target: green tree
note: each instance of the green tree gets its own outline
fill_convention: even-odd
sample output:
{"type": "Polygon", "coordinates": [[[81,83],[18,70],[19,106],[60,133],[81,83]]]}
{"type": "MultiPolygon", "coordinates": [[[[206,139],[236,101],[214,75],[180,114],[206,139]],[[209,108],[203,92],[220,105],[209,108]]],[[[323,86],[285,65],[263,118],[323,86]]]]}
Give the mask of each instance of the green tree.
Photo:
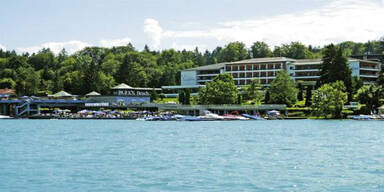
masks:
{"type": "Polygon", "coordinates": [[[383,93],[384,91],[382,87],[381,86],[371,85],[364,85],[358,90],[355,96],[355,97],[358,101],[361,104],[365,104],[367,109],[369,112],[373,112],[375,110],[379,107],[380,107],[382,103],[380,99],[384,97],[383,93]]]}
{"type": "Polygon", "coordinates": [[[6,89],[6,88],[10,89],[14,89],[16,85],[16,83],[13,79],[9,78],[3,78],[5,79],[1,79],[0,82],[0,89],[6,89]]]}
{"type": "Polygon", "coordinates": [[[384,86],[384,72],[381,72],[378,79],[377,80],[377,84],[383,86],[384,86]]]}
{"type": "Polygon", "coordinates": [[[285,104],[289,106],[290,106],[296,103],[298,90],[297,89],[294,81],[293,80],[292,81],[287,71],[282,70],[284,71],[280,71],[276,78],[272,82],[269,88],[270,98],[269,103],[281,104],[285,104]]]}
{"type": "Polygon", "coordinates": [[[144,87],[146,86],[148,82],[148,78],[143,67],[139,63],[142,62],[142,58],[143,59],[141,55],[137,53],[129,53],[127,54],[126,54],[117,74],[117,78],[118,82],[122,83],[126,83],[132,86],[137,87],[144,87]]]}
{"type": "Polygon", "coordinates": [[[312,102],[312,88],[309,86],[307,86],[306,91],[306,95],[305,106],[310,106],[312,102]]]}
{"type": "Polygon", "coordinates": [[[341,48],[337,48],[332,44],[327,46],[326,46],[324,51],[323,62],[321,69],[319,82],[319,85],[321,85],[338,81],[342,81],[346,87],[346,89],[348,93],[348,100],[351,101],[352,99],[352,94],[353,90],[352,83],[352,77],[351,70],[349,67],[347,58],[343,55],[343,52],[341,48]]]}
{"type": "Polygon", "coordinates": [[[189,105],[191,104],[191,94],[189,89],[186,89],[185,92],[185,96],[184,100],[185,100],[184,104],[189,105]]]}
{"type": "Polygon", "coordinates": [[[298,101],[302,101],[303,99],[303,89],[302,82],[299,82],[297,83],[298,87],[298,92],[299,90],[297,98],[298,101]]]}
{"type": "Polygon", "coordinates": [[[264,96],[263,97],[262,90],[262,86],[259,82],[259,79],[253,79],[250,84],[247,85],[242,87],[243,91],[243,99],[248,100],[253,100],[255,104],[260,104],[264,96]]]}
{"type": "Polygon", "coordinates": [[[264,103],[267,104],[269,103],[270,99],[270,93],[268,88],[265,92],[264,103]]]}
{"type": "Polygon", "coordinates": [[[249,56],[248,51],[244,43],[238,42],[231,42],[222,49],[221,49],[219,54],[218,57],[219,62],[229,62],[243,60],[249,58],[249,56]]]}
{"type": "Polygon", "coordinates": [[[318,116],[322,116],[326,118],[329,114],[333,118],[341,118],[342,116],[342,112],[344,104],[345,103],[347,102],[347,94],[345,91],[346,89],[343,82],[341,81],[336,81],[336,82],[329,84],[325,84],[315,91],[312,97],[312,105],[311,105],[314,115],[318,116]]]}
{"type": "Polygon", "coordinates": [[[150,101],[152,102],[158,99],[159,97],[155,89],[152,89],[150,96],[150,101]]]}
{"type": "Polygon", "coordinates": [[[201,104],[235,104],[237,100],[238,90],[231,75],[227,73],[223,73],[225,74],[221,74],[216,77],[210,82],[206,83],[206,86],[200,89],[198,95],[198,103],[201,104]]]}
{"type": "Polygon", "coordinates": [[[178,100],[180,104],[184,104],[185,102],[185,94],[184,90],[180,90],[178,94],[178,100]]]}
{"type": "Polygon", "coordinates": [[[25,68],[21,67],[19,67],[16,71],[18,75],[17,77],[16,84],[15,88],[18,95],[33,95],[37,94],[40,81],[40,77],[38,73],[36,73],[32,67],[25,68]]]}
{"type": "Polygon", "coordinates": [[[307,59],[314,58],[317,56],[311,52],[308,47],[299,42],[293,42],[289,44],[284,44],[281,46],[276,46],[273,52],[273,55],[276,57],[287,57],[295,59],[307,59]]]}
{"type": "Polygon", "coordinates": [[[35,70],[40,70],[46,68],[53,68],[55,64],[55,57],[53,53],[50,49],[42,49],[35,55],[34,53],[33,55],[29,57],[28,62],[31,66],[35,68],[35,70]]]}
{"type": "Polygon", "coordinates": [[[264,42],[256,41],[251,47],[252,58],[261,58],[270,57],[272,54],[272,52],[267,44],[264,42]]]}

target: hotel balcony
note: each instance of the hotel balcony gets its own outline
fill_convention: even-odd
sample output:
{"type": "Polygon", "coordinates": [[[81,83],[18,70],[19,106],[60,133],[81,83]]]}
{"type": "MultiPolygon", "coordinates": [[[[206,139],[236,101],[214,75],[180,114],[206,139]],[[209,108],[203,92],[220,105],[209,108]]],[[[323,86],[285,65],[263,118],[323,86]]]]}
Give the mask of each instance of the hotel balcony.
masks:
{"type": "Polygon", "coordinates": [[[292,78],[296,79],[318,79],[321,77],[319,76],[296,76],[292,78]]]}
{"type": "Polygon", "coordinates": [[[369,71],[374,71],[379,72],[382,70],[377,67],[361,67],[360,70],[369,71]]]}
{"type": "Polygon", "coordinates": [[[243,70],[231,71],[227,71],[225,72],[231,73],[235,73],[250,72],[271,72],[276,71],[280,71],[283,69],[260,69],[256,70],[243,70]]]}
{"type": "Polygon", "coordinates": [[[360,77],[363,78],[377,78],[380,76],[378,75],[373,75],[361,74],[360,77]]]}
{"type": "Polygon", "coordinates": [[[274,79],[277,77],[275,76],[270,76],[268,77],[244,77],[234,78],[234,80],[247,80],[260,79],[258,80],[265,79],[274,79]]]}
{"type": "Polygon", "coordinates": [[[201,79],[197,80],[197,82],[208,82],[213,80],[211,79],[201,79]]]}
{"type": "Polygon", "coordinates": [[[319,69],[297,69],[293,71],[297,72],[318,72],[321,70],[319,69]]]}
{"type": "Polygon", "coordinates": [[[210,77],[209,76],[213,77],[219,75],[219,73],[216,73],[212,74],[197,74],[198,77],[208,77],[206,76],[210,77]]]}

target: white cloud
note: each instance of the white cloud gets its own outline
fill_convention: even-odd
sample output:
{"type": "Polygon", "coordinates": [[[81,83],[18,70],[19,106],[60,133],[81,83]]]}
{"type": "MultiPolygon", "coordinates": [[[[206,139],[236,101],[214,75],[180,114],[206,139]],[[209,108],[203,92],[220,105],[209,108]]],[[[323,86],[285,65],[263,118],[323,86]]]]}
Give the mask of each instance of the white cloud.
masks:
{"type": "Polygon", "coordinates": [[[157,20],[149,18],[145,20],[144,28],[144,32],[151,38],[152,42],[153,49],[154,48],[158,48],[160,44],[161,39],[163,36],[163,30],[159,24],[157,20]]]}
{"type": "MultiPolygon", "coordinates": [[[[179,31],[163,29],[155,19],[146,19],[144,27],[144,31],[152,39],[154,48],[158,48],[161,44],[161,42],[169,40],[177,44],[183,44],[185,39],[194,40],[213,40],[221,44],[233,41],[241,41],[249,45],[256,41],[264,41],[273,46],[294,41],[300,41],[306,44],[318,45],[322,45],[350,40],[358,42],[364,42],[370,40],[374,40],[384,35],[384,25],[381,25],[384,15],[384,3],[376,0],[368,0],[364,1],[356,0],[334,0],[325,6],[308,11],[255,19],[236,21],[229,21],[220,23],[208,30],[181,30],[179,31]]],[[[201,46],[196,44],[195,46],[201,46]]]]}
{"type": "Polygon", "coordinates": [[[3,49],[1,50],[6,51],[6,47],[0,44],[0,49],[3,49]]]}
{"type": "Polygon", "coordinates": [[[70,54],[71,54],[82,49],[91,45],[85,42],[73,40],[74,41],[62,42],[50,42],[44,43],[38,46],[25,47],[21,48],[17,48],[17,51],[22,52],[36,53],[40,50],[44,48],[50,48],[53,53],[57,54],[64,48],[70,54]]]}
{"type": "Polygon", "coordinates": [[[130,38],[126,37],[126,38],[117,39],[107,40],[101,40],[99,44],[101,44],[99,45],[103,47],[107,47],[111,48],[109,47],[119,46],[123,46],[128,44],[132,42],[130,38]]]}

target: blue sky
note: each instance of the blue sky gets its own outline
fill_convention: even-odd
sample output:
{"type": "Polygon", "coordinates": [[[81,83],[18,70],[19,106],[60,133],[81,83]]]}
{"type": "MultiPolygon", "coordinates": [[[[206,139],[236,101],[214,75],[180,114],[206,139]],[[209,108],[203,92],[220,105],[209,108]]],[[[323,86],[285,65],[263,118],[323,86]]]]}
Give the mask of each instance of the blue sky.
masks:
{"type": "Polygon", "coordinates": [[[300,41],[306,44],[321,45],[349,40],[360,41],[374,40],[384,36],[384,25],[380,24],[384,17],[384,0],[283,0],[270,0],[266,1],[252,0],[196,0],[192,1],[184,0],[67,0],[15,0],[9,1],[5,0],[1,2],[0,13],[0,48],[9,50],[14,49],[20,52],[35,52],[44,47],[48,47],[57,52],[64,47],[72,53],[86,46],[103,46],[108,47],[122,45],[132,42],[139,50],[147,43],[152,49],[165,49],[169,48],[182,49],[192,49],[197,46],[203,49],[212,49],[217,46],[222,46],[232,41],[241,41],[249,45],[256,41],[264,41],[273,46],[294,41],[300,41]]]}

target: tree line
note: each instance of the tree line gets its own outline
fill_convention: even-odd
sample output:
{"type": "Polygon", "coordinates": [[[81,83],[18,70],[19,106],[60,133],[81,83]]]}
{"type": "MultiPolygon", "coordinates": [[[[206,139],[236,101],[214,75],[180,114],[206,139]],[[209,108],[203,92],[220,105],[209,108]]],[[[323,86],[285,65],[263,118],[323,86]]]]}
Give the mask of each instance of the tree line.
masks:
{"type": "MultiPolygon", "coordinates": [[[[62,90],[81,95],[94,91],[107,94],[111,87],[119,83],[126,83],[134,87],[160,87],[164,85],[177,85],[180,81],[180,70],[200,66],[224,62],[236,61],[245,59],[267,57],[287,57],[297,59],[322,58],[326,47],[307,46],[299,42],[294,42],[272,48],[264,42],[255,42],[250,48],[241,42],[232,42],[222,47],[218,47],[212,50],[201,51],[196,47],[194,51],[168,49],[159,51],[151,50],[146,45],[143,50],[138,50],[131,44],[123,46],[109,48],[97,47],[88,47],[69,56],[64,48],[60,53],[55,54],[49,49],[43,49],[36,53],[25,53],[19,54],[14,51],[4,51],[0,49],[0,88],[10,88],[15,89],[18,95],[46,95],[62,90]]],[[[384,52],[384,41],[370,41],[365,43],[345,42],[335,45],[342,49],[344,55],[378,54],[384,52]]]]}

